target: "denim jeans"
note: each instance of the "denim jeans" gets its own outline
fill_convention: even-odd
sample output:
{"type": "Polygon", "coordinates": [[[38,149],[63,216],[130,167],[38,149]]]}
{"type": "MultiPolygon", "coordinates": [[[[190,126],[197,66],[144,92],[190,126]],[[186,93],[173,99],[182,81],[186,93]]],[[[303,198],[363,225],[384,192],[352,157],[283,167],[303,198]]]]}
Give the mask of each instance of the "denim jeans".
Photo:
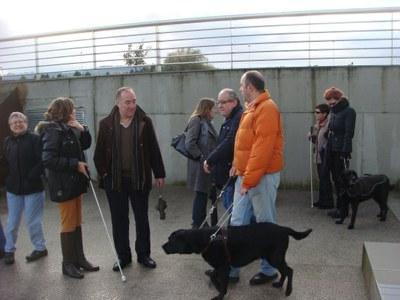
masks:
{"type": "Polygon", "coordinates": [[[230,207],[230,210],[231,212],[232,210],[231,206],[233,202],[234,190],[234,184],[231,184],[226,187],[224,192],[222,196],[223,204],[224,207],[227,211],[230,207]]]}
{"type": "Polygon", "coordinates": [[[5,243],[5,237],[1,221],[0,219],[0,251],[4,251],[5,243]]]}
{"type": "MultiPolygon", "coordinates": [[[[249,225],[253,214],[257,223],[264,222],[269,222],[276,223],[276,206],[275,206],[277,191],[280,181],[280,172],[271,174],[267,174],[262,177],[258,185],[248,190],[246,194],[240,196],[240,190],[243,178],[239,175],[235,184],[235,188],[233,204],[233,209],[231,217],[231,226],[249,225]]],[[[261,259],[261,272],[270,276],[275,274],[276,270],[265,259],[261,259]]],[[[239,268],[231,268],[230,277],[239,277],[239,268]]]]}
{"type": "Polygon", "coordinates": [[[46,249],[42,226],[43,214],[45,195],[44,191],[42,192],[25,195],[17,195],[7,192],[8,216],[6,231],[6,241],[5,252],[15,252],[16,248],[15,246],[18,234],[18,230],[23,213],[24,213],[26,225],[30,236],[30,238],[35,250],[42,251],[46,249]]]}

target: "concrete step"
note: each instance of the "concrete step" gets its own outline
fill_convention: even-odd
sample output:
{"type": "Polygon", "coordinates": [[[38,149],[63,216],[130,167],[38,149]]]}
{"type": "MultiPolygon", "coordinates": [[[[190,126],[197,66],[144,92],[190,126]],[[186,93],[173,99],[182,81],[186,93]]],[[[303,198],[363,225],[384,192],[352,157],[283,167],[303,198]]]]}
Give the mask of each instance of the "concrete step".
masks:
{"type": "Polygon", "coordinates": [[[362,265],[362,269],[367,290],[371,300],[396,300],[400,299],[400,243],[389,243],[365,242],[363,248],[362,265]]]}

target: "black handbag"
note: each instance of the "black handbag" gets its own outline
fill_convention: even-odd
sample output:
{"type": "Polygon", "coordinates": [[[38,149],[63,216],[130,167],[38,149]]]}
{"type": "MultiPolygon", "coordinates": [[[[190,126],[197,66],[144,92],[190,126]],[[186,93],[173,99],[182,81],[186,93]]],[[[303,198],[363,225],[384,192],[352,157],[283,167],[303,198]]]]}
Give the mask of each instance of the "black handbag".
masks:
{"type": "Polygon", "coordinates": [[[200,157],[193,157],[187,150],[185,144],[185,140],[186,136],[185,132],[184,132],[172,138],[171,143],[171,145],[173,148],[184,156],[190,159],[195,160],[199,160],[200,157]]]}

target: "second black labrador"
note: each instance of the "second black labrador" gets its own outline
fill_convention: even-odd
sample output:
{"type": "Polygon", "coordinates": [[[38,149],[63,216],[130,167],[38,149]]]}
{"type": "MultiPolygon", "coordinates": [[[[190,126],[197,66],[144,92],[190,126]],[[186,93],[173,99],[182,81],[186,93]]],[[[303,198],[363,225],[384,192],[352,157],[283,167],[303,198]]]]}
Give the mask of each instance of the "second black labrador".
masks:
{"type": "Polygon", "coordinates": [[[215,270],[210,277],[213,284],[220,293],[212,300],[219,300],[223,298],[227,291],[229,276],[230,266],[237,267],[241,267],[246,265],[257,259],[262,258],[267,259],[270,264],[278,270],[281,276],[278,282],[273,283],[273,287],[282,287],[285,280],[287,278],[286,296],[290,295],[292,291],[292,287],[293,269],[288,266],[285,260],[285,257],[289,242],[289,235],[298,240],[303,239],[311,233],[311,229],[301,232],[297,232],[290,228],[281,226],[271,223],[266,222],[242,226],[230,226],[215,238],[210,238],[217,229],[216,227],[211,228],[193,229],[183,229],[173,232],[166,243],[162,247],[167,254],[201,254],[208,264],[212,266],[215,270]]]}
{"type": "Polygon", "coordinates": [[[387,204],[389,191],[395,187],[390,184],[389,178],[385,175],[366,175],[359,177],[355,171],[351,170],[345,170],[342,178],[344,185],[345,192],[344,193],[344,206],[340,210],[340,218],[336,222],[336,224],[342,224],[347,214],[349,205],[351,205],[352,212],[351,219],[348,229],[353,229],[354,227],[356,217],[359,203],[373,198],[378,204],[380,208],[380,212],[377,216],[381,221],[385,221],[387,216],[388,208],[387,204]]]}

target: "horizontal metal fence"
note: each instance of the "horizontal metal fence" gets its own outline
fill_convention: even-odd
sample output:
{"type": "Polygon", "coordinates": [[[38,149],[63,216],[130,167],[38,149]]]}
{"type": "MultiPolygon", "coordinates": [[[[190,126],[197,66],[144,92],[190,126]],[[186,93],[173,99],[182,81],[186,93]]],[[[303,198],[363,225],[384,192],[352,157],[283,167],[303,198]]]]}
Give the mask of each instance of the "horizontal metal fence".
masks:
{"type": "Polygon", "coordinates": [[[400,63],[400,8],[329,10],[324,11],[277,13],[203,18],[140,23],[109,27],[0,39],[0,71],[3,79],[44,78],[72,76],[86,76],[146,72],[222,69],[280,67],[359,65],[396,65],[400,63]]]}

